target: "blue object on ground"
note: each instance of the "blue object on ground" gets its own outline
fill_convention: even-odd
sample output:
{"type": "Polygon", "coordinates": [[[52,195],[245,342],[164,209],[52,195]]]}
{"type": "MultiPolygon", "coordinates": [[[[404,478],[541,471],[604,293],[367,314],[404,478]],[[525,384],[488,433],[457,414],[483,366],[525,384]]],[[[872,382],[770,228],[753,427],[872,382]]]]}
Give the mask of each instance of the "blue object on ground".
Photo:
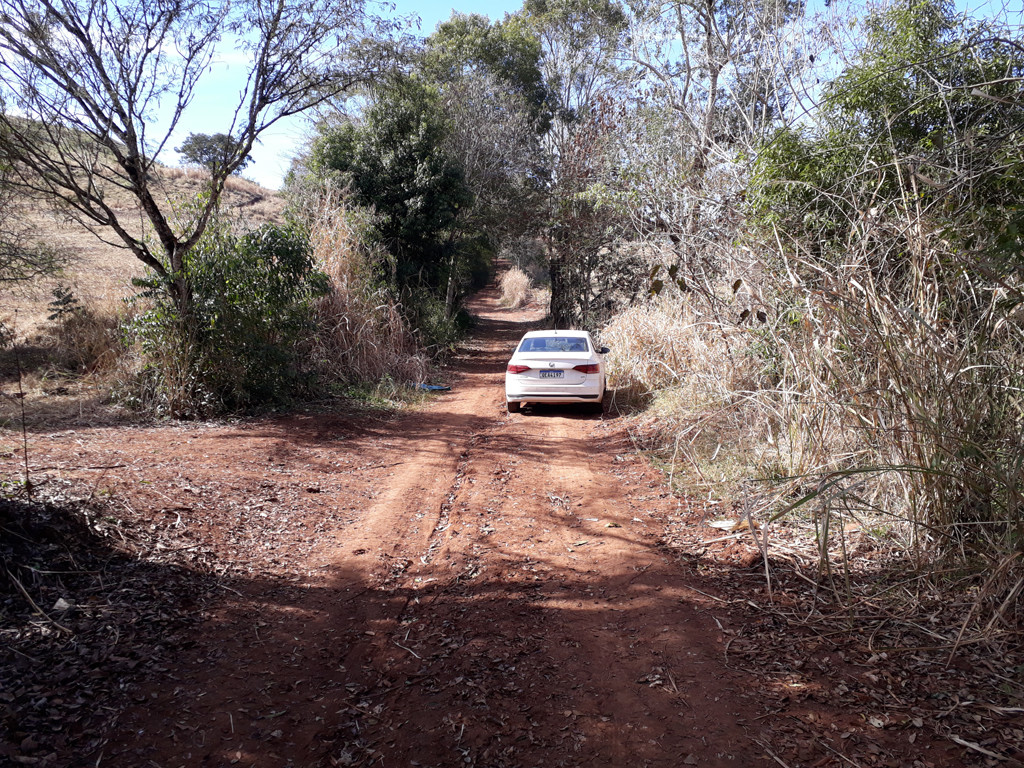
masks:
{"type": "Polygon", "coordinates": [[[436,385],[421,384],[417,384],[416,389],[429,392],[433,392],[450,391],[451,387],[450,386],[436,385]]]}

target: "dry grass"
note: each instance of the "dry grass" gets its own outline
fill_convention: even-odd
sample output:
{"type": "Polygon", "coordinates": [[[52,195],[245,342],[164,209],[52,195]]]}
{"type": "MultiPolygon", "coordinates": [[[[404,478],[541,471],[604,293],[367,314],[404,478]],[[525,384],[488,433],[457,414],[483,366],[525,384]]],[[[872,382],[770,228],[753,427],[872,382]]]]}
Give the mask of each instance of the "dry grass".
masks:
{"type": "Polygon", "coordinates": [[[601,341],[612,349],[607,359],[609,381],[617,407],[643,411],[636,433],[643,444],[663,457],[670,480],[694,495],[734,498],[741,496],[740,485],[749,478],[764,474],[763,465],[773,463],[775,456],[763,419],[749,419],[758,402],[755,394],[763,375],[761,362],[749,352],[752,330],[727,321],[691,295],[667,294],[618,314],[601,333],[601,341]]]}
{"type": "Polygon", "coordinates": [[[32,430],[71,425],[120,423],[128,417],[125,411],[110,402],[109,391],[116,386],[124,367],[125,355],[120,328],[130,308],[122,301],[95,302],[86,301],[56,320],[44,320],[27,338],[18,333],[17,342],[0,350],[0,377],[5,395],[21,391],[25,399],[0,397],[0,427],[20,427],[23,402],[26,425],[32,430]]]}
{"type": "MultiPolygon", "coordinates": [[[[129,351],[121,348],[117,327],[130,309],[124,300],[136,293],[131,280],[145,275],[145,266],[126,249],[102,240],[79,223],[40,204],[22,200],[20,215],[37,230],[41,239],[64,248],[71,258],[61,274],[38,278],[27,284],[0,286],[0,323],[14,332],[22,357],[28,419],[38,424],[110,422],[124,419],[124,413],[107,405],[108,394],[140,364],[129,351]],[[59,322],[49,321],[56,287],[68,288],[82,308],[59,322]]],[[[234,177],[227,180],[224,196],[224,213],[234,215],[248,227],[283,220],[284,198],[247,180],[234,177]]],[[[203,170],[159,167],[155,187],[162,202],[186,201],[201,192],[207,176],[203,170]]],[[[111,189],[106,199],[120,212],[134,234],[142,234],[147,228],[136,201],[121,190],[111,189]]],[[[2,352],[0,374],[9,393],[17,377],[12,349],[2,352]]],[[[8,421],[16,416],[10,399],[4,398],[0,406],[0,419],[8,421]]],[[[112,241],[111,232],[102,233],[105,239],[112,241]]]]}
{"type": "MultiPolygon", "coordinates": [[[[81,224],[40,205],[26,205],[25,217],[38,231],[42,239],[61,246],[70,253],[70,263],[61,275],[36,279],[28,286],[0,287],[0,321],[16,329],[23,342],[40,333],[45,325],[53,290],[60,284],[68,286],[84,306],[108,307],[133,294],[132,279],[144,275],[146,267],[126,249],[115,244],[112,232],[101,232],[106,243],[81,224]]],[[[252,182],[238,177],[230,177],[226,184],[222,209],[228,217],[235,216],[251,228],[267,222],[281,222],[286,204],[283,197],[252,182]]],[[[168,203],[190,199],[202,191],[207,175],[202,169],[166,168],[160,167],[155,185],[159,201],[168,203]]],[[[123,216],[133,234],[141,235],[147,228],[136,200],[120,190],[111,189],[107,199],[123,216]]]]}
{"type": "Polygon", "coordinates": [[[513,309],[517,309],[529,303],[531,296],[532,283],[530,278],[521,268],[513,266],[504,272],[501,277],[499,283],[501,294],[500,305],[513,309]]]}
{"type": "Polygon", "coordinates": [[[311,239],[315,260],[330,280],[330,293],[320,301],[317,311],[321,326],[317,354],[322,368],[330,380],[351,384],[391,381],[399,384],[422,383],[426,377],[427,361],[416,349],[415,339],[397,304],[379,284],[374,274],[374,254],[367,250],[360,235],[361,223],[356,212],[348,209],[339,195],[328,194],[319,202],[317,219],[313,222],[311,239]]]}
{"type": "Polygon", "coordinates": [[[913,248],[880,231],[838,256],[830,266],[800,251],[776,254],[782,264],[747,267],[758,283],[733,294],[731,277],[704,294],[671,294],[621,313],[602,333],[602,341],[612,348],[608,370],[618,401],[646,407],[633,429],[641,442],[659,454],[670,477],[686,494],[749,511],[766,526],[795,520],[818,543],[821,573],[848,574],[848,552],[835,542],[849,524],[880,532],[906,565],[938,586],[953,572],[962,580],[953,590],[971,590],[977,602],[964,616],[965,638],[994,637],[1020,624],[1020,542],[1024,540],[1024,446],[1020,439],[1024,398],[1024,323],[995,290],[988,290],[966,272],[938,268],[954,261],[941,238],[917,221],[901,230],[916,232],[913,248]],[[757,307],[769,308],[758,322],[757,307]]]}

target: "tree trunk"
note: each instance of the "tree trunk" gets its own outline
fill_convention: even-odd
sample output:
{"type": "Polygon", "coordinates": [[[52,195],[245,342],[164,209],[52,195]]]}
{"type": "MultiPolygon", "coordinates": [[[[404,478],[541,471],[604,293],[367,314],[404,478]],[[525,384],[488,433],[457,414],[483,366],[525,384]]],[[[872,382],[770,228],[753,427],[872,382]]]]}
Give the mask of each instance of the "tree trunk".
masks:
{"type": "Polygon", "coordinates": [[[455,252],[453,252],[450,261],[445,303],[445,319],[450,321],[454,313],[454,307],[455,303],[457,278],[456,271],[457,261],[455,252]]]}
{"type": "Polygon", "coordinates": [[[551,293],[550,314],[554,328],[566,328],[571,322],[571,281],[567,280],[565,258],[561,256],[550,256],[549,266],[551,285],[551,293]]]}

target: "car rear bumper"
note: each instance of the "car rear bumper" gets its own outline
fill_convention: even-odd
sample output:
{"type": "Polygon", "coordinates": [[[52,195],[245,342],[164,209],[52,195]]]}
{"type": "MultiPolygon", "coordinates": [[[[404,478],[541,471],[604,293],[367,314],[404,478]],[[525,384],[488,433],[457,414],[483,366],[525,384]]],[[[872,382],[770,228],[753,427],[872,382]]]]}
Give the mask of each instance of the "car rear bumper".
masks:
{"type": "Polygon", "coordinates": [[[520,389],[513,387],[506,387],[506,402],[549,403],[580,402],[601,402],[603,398],[603,388],[598,383],[560,389],[538,390],[532,390],[526,388],[520,389]]]}
{"type": "Polygon", "coordinates": [[[534,394],[524,393],[515,395],[506,395],[506,401],[516,402],[545,403],[574,402],[595,402],[601,399],[601,394],[553,394],[549,393],[541,394],[534,394]]]}

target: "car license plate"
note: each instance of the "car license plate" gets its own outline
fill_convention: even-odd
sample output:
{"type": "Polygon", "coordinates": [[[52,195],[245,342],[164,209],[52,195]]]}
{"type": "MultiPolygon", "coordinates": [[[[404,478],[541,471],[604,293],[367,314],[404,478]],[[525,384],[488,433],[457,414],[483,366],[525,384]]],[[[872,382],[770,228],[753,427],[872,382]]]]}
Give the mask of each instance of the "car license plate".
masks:
{"type": "Polygon", "coordinates": [[[559,370],[554,371],[540,371],[540,378],[545,379],[557,379],[563,377],[563,371],[559,370]]]}

